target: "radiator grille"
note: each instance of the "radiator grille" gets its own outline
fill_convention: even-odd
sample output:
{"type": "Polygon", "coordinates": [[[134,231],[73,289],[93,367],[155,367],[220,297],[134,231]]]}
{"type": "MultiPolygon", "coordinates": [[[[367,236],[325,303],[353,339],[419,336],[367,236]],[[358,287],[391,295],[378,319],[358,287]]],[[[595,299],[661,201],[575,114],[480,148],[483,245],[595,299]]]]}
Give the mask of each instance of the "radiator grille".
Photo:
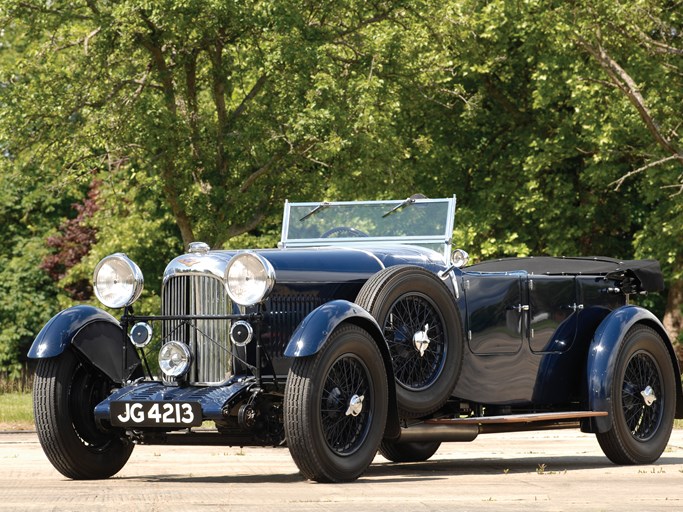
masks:
{"type": "MultiPolygon", "coordinates": [[[[230,321],[223,319],[219,320],[207,319],[194,319],[192,320],[167,320],[163,322],[162,334],[164,343],[171,340],[181,341],[189,345],[194,355],[194,360],[189,379],[192,384],[218,384],[224,382],[232,373],[231,347],[229,337],[230,321]]],[[[222,281],[215,277],[204,275],[182,275],[172,277],[164,284],[162,295],[162,315],[223,315],[231,313],[231,305],[222,281]]]]}
{"type": "Polygon", "coordinates": [[[266,306],[269,313],[270,341],[271,355],[277,357],[282,356],[293,332],[300,323],[309,313],[322,304],[324,300],[318,296],[304,295],[298,295],[294,296],[273,296],[268,299],[266,306]]]}

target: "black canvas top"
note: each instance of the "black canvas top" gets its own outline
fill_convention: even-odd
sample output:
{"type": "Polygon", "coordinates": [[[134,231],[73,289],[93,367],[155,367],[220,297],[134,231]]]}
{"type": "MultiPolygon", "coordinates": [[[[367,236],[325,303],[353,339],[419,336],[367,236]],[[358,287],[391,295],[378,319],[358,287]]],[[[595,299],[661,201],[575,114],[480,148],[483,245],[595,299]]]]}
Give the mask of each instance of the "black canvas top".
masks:
{"type": "Polygon", "coordinates": [[[526,258],[507,258],[487,261],[464,268],[463,271],[482,272],[502,272],[525,271],[530,274],[553,275],[596,275],[622,282],[628,279],[632,280],[635,278],[638,282],[640,290],[653,292],[660,291],[664,288],[664,281],[658,260],[620,260],[604,257],[528,257],[526,258]]]}

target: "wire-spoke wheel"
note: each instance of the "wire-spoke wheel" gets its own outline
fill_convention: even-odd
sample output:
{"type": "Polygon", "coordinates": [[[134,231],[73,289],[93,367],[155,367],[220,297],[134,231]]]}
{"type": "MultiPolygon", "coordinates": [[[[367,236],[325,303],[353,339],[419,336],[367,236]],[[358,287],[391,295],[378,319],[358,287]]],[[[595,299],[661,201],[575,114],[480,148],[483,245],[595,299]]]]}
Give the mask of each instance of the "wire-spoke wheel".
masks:
{"type": "MultiPolygon", "coordinates": [[[[413,293],[402,296],[392,305],[383,325],[383,331],[388,343],[397,382],[407,389],[415,391],[424,390],[433,384],[443,369],[447,349],[443,318],[431,299],[421,293],[413,293]],[[422,343],[418,348],[414,341],[416,333],[422,334],[422,343]]],[[[418,335],[418,344],[421,341],[418,335]]]]}
{"type": "Polygon", "coordinates": [[[291,366],[285,391],[284,406],[284,418],[287,441],[292,456],[305,478],[323,482],[337,482],[355,480],[366,470],[376,453],[384,432],[388,406],[388,386],[381,355],[375,341],[366,331],[354,325],[344,325],[334,331],[320,352],[312,356],[295,360],[291,366]]]}
{"type": "Polygon", "coordinates": [[[436,410],[444,404],[449,397],[457,381],[462,363],[462,330],[459,313],[453,297],[446,287],[435,274],[419,267],[411,266],[393,266],[379,272],[366,282],[356,298],[356,303],[371,313],[382,329],[389,348],[397,387],[397,402],[401,415],[407,417],[423,416],[436,410]]]}
{"type": "Polygon", "coordinates": [[[658,368],[656,362],[648,352],[640,351],[632,356],[626,368],[622,390],[622,405],[625,421],[634,438],[640,441],[647,441],[655,434],[662,420],[663,408],[662,401],[656,398],[662,396],[662,378],[658,368]]]}
{"type": "Polygon", "coordinates": [[[664,450],[669,439],[673,425],[676,392],[673,365],[663,341],[657,332],[645,325],[636,325],[626,335],[615,369],[612,391],[612,427],[608,432],[596,434],[601,447],[608,458],[618,464],[643,464],[655,462],[664,450]]]}
{"type": "Polygon", "coordinates": [[[349,455],[356,452],[365,439],[370,423],[370,391],[366,365],[356,356],[352,354],[345,354],[333,363],[322,389],[322,404],[321,413],[322,429],[329,449],[339,455],[349,455]]]}

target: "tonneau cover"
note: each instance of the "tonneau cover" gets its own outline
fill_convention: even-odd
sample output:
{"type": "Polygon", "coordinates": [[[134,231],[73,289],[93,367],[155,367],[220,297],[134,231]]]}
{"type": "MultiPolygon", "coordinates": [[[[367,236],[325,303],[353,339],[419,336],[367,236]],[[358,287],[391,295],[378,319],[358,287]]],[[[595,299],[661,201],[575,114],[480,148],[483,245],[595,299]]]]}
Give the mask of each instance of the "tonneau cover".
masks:
{"type": "Polygon", "coordinates": [[[621,282],[637,280],[640,290],[651,292],[661,291],[664,287],[664,282],[659,263],[657,260],[648,259],[644,260],[620,260],[604,257],[528,257],[524,258],[508,258],[486,261],[464,268],[465,272],[504,272],[525,271],[531,274],[554,275],[592,275],[601,276],[621,282]]]}

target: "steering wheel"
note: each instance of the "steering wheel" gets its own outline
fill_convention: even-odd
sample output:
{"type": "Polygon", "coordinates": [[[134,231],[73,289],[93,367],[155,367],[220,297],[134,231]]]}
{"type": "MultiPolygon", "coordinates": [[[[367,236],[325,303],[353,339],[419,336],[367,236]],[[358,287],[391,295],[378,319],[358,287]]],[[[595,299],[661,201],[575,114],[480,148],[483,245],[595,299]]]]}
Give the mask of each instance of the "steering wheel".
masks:
{"type": "Polygon", "coordinates": [[[328,230],[321,235],[321,238],[326,238],[330,237],[334,235],[345,237],[368,237],[368,234],[358,229],[346,226],[337,226],[328,230]]]}

